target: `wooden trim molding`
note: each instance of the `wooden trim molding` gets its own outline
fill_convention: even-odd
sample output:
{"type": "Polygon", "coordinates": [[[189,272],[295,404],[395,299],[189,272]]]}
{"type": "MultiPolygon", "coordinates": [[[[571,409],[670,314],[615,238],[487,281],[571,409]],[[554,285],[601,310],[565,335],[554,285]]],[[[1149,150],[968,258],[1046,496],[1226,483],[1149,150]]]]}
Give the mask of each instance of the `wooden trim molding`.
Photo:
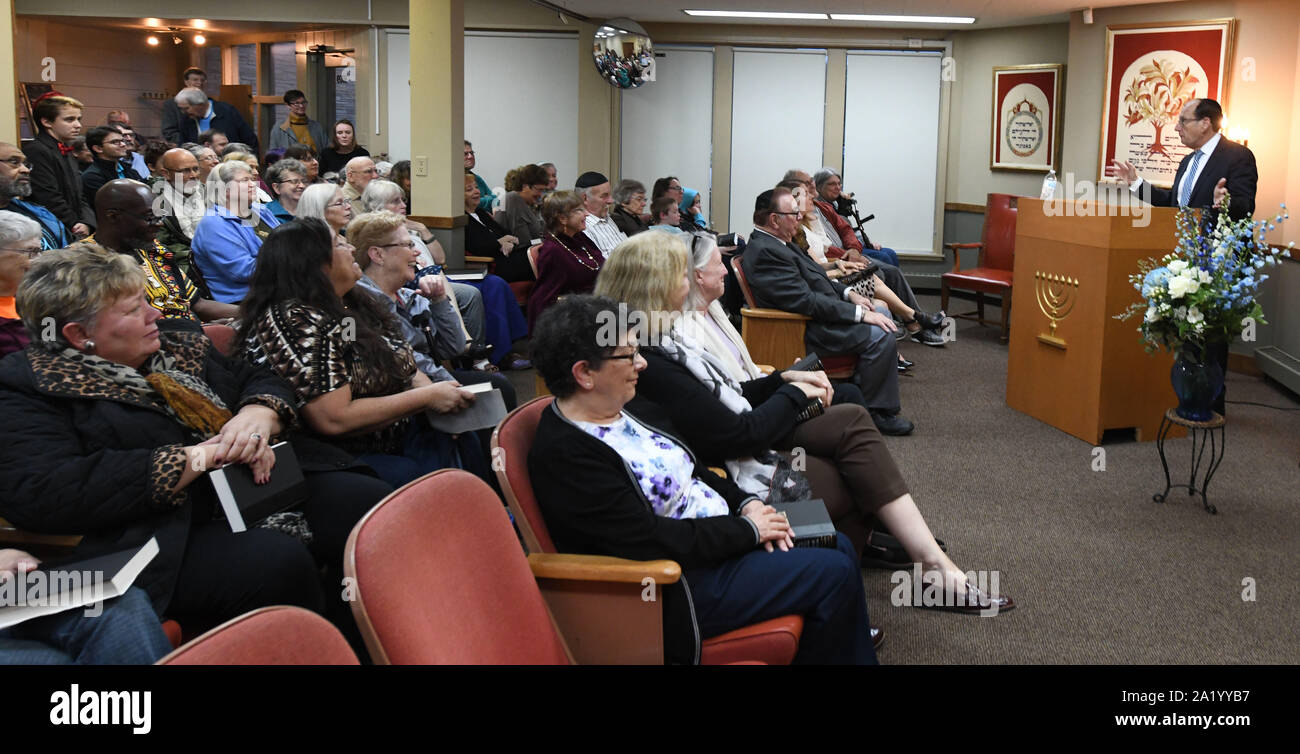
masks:
{"type": "Polygon", "coordinates": [[[956,202],[946,202],[944,205],[944,211],[951,211],[966,212],[984,214],[986,210],[985,205],[981,204],[976,204],[956,202]]]}
{"type": "Polygon", "coordinates": [[[423,216],[411,215],[410,219],[417,221],[430,228],[447,229],[452,229],[465,226],[467,219],[467,215],[461,214],[453,217],[423,216]]]}
{"type": "Polygon", "coordinates": [[[1227,365],[1228,371],[1238,373],[1245,374],[1256,377],[1260,377],[1265,374],[1257,365],[1254,354],[1229,353],[1227,359],[1227,365]]]}

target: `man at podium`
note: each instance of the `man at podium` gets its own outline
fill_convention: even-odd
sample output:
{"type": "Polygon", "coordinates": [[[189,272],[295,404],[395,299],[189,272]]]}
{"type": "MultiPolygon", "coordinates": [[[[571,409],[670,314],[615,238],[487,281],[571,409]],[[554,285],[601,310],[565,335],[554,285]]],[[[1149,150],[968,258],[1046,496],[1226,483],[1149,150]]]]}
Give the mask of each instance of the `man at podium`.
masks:
{"type": "MultiPolygon", "coordinates": [[[[1254,155],[1248,148],[1224,138],[1220,131],[1223,115],[1220,104],[1211,98],[1191,99],[1182,109],[1175,129],[1185,146],[1193,150],[1180,163],[1171,189],[1150,186],[1150,201],[1153,206],[1219,208],[1226,193],[1229,197],[1228,213],[1233,220],[1253,216],[1258,174],[1254,155]]],[[[1107,170],[1107,175],[1127,185],[1136,195],[1144,183],[1132,163],[1117,160],[1107,170]]]]}

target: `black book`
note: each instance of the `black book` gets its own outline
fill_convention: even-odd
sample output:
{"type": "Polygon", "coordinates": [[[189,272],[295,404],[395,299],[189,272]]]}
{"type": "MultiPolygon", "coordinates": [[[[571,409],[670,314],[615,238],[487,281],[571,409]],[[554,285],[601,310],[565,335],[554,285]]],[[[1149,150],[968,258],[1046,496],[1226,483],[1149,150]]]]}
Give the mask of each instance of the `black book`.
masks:
{"type": "Polygon", "coordinates": [[[254,482],[251,468],[245,464],[232,465],[211,471],[208,475],[233,532],[242,532],[271,515],[295,506],[306,499],[307,491],[303,474],[290,444],[283,441],[271,447],[277,456],[270,480],[262,486],[254,482]]]}
{"type": "Polygon", "coordinates": [[[796,362],[785,371],[825,371],[819,355],[815,352],[807,355],[796,362]]]}
{"type": "Polygon", "coordinates": [[[822,499],[812,499],[785,503],[775,503],[771,506],[786,516],[793,529],[793,538],[796,547],[813,547],[832,548],[836,547],[836,531],[822,499]]]}
{"type": "Polygon", "coordinates": [[[0,629],[32,619],[90,605],[120,596],[125,592],[159,551],[157,540],[153,538],[139,547],[84,559],[71,559],[42,563],[40,568],[24,573],[12,573],[0,584],[0,629]]]}
{"type": "MultiPolygon", "coordinates": [[[[817,416],[824,414],[825,410],[823,402],[818,398],[810,398],[805,405],[795,417],[795,424],[797,425],[817,416]]],[[[824,371],[824,367],[818,354],[814,352],[807,355],[791,366],[788,371],[824,371]]]]}
{"type": "Polygon", "coordinates": [[[431,410],[426,412],[428,422],[434,429],[453,435],[495,427],[507,414],[503,396],[500,390],[485,382],[461,385],[459,389],[475,394],[475,401],[461,410],[451,413],[441,413],[431,410]]]}

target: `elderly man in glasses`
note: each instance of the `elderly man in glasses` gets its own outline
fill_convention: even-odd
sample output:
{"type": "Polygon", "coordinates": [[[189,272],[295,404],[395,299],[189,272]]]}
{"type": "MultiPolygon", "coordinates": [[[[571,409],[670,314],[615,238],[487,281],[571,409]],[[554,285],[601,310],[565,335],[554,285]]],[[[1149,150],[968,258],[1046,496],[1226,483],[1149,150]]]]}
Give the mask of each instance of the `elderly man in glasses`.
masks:
{"type": "Polygon", "coordinates": [[[41,244],[43,249],[61,248],[67,246],[74,240],[65,225],[47,208],[27,200],[33,192],[30,177],[32,165],[21,150],[13,144],[0,141],[0,210],[8,210],[24,216],[38,223],[41,229],[41,244]]]}

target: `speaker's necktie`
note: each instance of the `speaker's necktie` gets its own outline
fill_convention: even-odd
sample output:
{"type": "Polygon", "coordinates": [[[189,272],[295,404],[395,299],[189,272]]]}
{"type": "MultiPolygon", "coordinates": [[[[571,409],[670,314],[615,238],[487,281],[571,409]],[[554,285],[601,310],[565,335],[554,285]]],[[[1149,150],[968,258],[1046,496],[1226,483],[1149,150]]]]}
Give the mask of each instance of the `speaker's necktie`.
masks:
{"type": "Polygon", "coordinates": [[[1198,149],[1194,152],[1190,163],[1184,176],[1183,185],[1179,194],[1179,206],[1184,207],[1188,206],[1193,186],[1198,165],[1204,153],[1198,149]]]}

